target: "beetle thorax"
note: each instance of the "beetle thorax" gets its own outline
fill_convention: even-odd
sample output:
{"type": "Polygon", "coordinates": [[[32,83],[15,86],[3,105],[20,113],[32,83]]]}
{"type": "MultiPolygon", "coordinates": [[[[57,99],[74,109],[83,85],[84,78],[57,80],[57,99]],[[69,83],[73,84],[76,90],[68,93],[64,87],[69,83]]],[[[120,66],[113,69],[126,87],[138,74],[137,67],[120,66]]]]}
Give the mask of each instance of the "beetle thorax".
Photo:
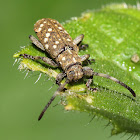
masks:
{"type": "Polygon", "coordinates": [[[67,77],[70,81],[76,81],[82,78],[83,76],[83,70],[81,65],[74,65],[71,67],[66,71],[67,77]]]}

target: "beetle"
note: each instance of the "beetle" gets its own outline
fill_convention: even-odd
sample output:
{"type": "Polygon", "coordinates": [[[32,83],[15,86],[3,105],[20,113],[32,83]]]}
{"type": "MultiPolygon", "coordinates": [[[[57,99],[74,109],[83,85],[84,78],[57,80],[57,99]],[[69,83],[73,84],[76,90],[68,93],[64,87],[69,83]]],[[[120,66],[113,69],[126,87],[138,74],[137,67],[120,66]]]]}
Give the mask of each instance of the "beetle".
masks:
{"type": "Polygon", "coordinates": [[[87,89],[93,91],[97,91],[98,89],[97,88],[93,88],[90,86],[92,82],[93,78],[93,76],[97,76],[104,77],[116,82],[124,87],[129,90],[134,97],[136,97],[136,95],[134,91],[128,86],[114,77],[101,73],[94,72],[90,67],[84,67],[82,66],[82,62],[89,60],[90,55],[88,54],[81,56],[78,55],[79,49],[87,46],[85,45],[80,45],[84,37],[83,33],[77,37],[73,40],[67,32],[59,22],[53,19],[48,18],[44,18],[39,20],[34,24],[34,30],[36,34],[39,39],[39,42],[34,36],[30,35],[29,38],[32,42],[34,44],[40,49],[45,52],[49,54],[51,58],[38,56],[34,56],[27,54],[19,54],[24,58],[26,58],[34,60],[38,60],[40,59],[46,63],[54,67],[61,67],[63,71],[63,72],[58,74],[56,78],[56,82],[59,86],[57,90],[46,105],[40,115],[38,119],[39,120],[41,119],[47,109],[58,94],[59,92],[64,90],[65,89],[65,85],[73,81],[77,81],[85,76],[88,76],[89,78],[86,83],[87,89]],[[65,81],[62,85],[61,82],[65,77],[66,79],[65,81]]]}

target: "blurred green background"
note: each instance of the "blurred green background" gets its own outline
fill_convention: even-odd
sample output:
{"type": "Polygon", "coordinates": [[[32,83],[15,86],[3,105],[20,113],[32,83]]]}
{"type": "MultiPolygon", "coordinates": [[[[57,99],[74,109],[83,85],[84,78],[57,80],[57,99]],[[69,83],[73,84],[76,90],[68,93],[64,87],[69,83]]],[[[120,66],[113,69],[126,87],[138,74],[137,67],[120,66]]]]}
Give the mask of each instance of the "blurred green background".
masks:
{"type": "Polygon", "coordinates": [[[57,88],[55,84],[51,90],[48,89],[53,85],[54,81],[49,80],[44,74],[37,84],[34,84],[38,77],[39,73],[30,73],[28,78],[24,79],[26,72],[19,72],[17,64],[13,66],[14,60],[12,56],[16,51],[20,50],[20,46],[28,45],[30,42],[28,38],[29,34],[35,35],[33,28],[34,23],[39,19],[44,18],[53,18],[61,22],[68,20],[72,17],[78,16],[79,17],[81,13],[89,9],[97,9],[101,8],[101,6],[112,3],[127,2],[125,3],[135,5],[139,0],[69,0],[71,1],[63,0],[20,0],[8,0],[6,1],[1,1],[0,6],[0,13],[1,17],[0,26],[1,49],[1,53],[0,58],[1,63],[0,82],[1,89],[0,96],[0,140],[17,140],[32,139],[36,140],[40,139],[63,140],[65,139],[69,140],[73,139],[74,140],[80,139],[81,140],[89,140],[96,139],[94,140],[111,139],[109,140],[127,139],[129,135],[122,136],[123,134],[116,136],[110,137],[111,126],[105,128],[105,126],[108,122],[104,120],[100,119],[93,119],[93,121],[89,123],[92,117],[87,115],[86,113],[72,112],[66,112],[62,106],[52,107],[59,102],[60,98],[58,97],[48,110],[43,118],[39,123],[37,120],[39,114],[51,96],[57,88]]]}

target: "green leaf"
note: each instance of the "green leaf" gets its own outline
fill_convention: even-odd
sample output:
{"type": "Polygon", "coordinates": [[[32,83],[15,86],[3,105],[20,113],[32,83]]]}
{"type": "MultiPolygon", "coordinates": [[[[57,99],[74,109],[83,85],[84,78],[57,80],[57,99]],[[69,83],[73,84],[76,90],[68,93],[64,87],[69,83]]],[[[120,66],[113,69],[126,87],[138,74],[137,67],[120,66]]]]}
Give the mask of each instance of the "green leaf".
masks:
{"type": "MultiPolygon", "coordinates": [[[[80,34],[84,34],[85,36],[83,43],[85,44],[89,44],[89,47],[85,50],[81,50],[78,55],[91,54],[91,59],[95,59],[95,63],[92,63],[89,67],[93,68],[93,71],[107,74],[116,78],[123,82],[132,88],[136,93],[137,97],[133,98],[131,94],[128,90],[116,83],[110,80],[104,78],[98,77],[94,77],[94,83],[93,87],[97,87],[99,90],[96,92],[92,92],[88,91],[85,85],[87,79],[85,78],[76,83],[72,83],[66,86],[68,90],[65,93],[66,101],[65,110],[77,110],[81,112],[86,112],[95,115],[99,117],[101,116],[106,119],[113,125],[112,134],[117,134],[122,132],[131,133],[134,135],[140,135],[140,69],[140,62],[135,62],[131,59],[134,54],[140,55],[140,10],[138,10],[137,6],[129,6],[125,4],[116,4],[110,5],[96,11],[89,11],[82,14],[82,17],[78,18],[72,18],[72,20],[66,21],[63,25],[70,35],[74,38],[80,34]]],[[[62,70],[58,69],[55,69],[47,65],[40,61],[35,61],[21,58],[19,69],[28,69],[34,71],[39,71],[45,73],[51,77],[56,78],[56,75],[62,70]]],[[[32,45],[29,45],[14,55],[15,58],[19,58],[19,55],[24,53],[29,54],[35,56],[45,56],[44,52],[43,52],[36,48],[32,45]]]]}

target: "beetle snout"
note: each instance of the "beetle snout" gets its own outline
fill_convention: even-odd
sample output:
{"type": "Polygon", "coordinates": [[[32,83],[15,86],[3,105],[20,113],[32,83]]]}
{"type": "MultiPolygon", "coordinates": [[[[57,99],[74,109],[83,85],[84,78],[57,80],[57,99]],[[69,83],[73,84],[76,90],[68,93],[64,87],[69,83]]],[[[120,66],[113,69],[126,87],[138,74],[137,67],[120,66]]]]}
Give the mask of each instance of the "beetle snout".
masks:
{"type": "Polygon", "coordinates": [[[67,78],[71,81],[76,81],[82,78],[83,77],[83,73],[82,66],[80,65],[74,65],[76,66],[72,66],[67,72],[67,78]]]}

